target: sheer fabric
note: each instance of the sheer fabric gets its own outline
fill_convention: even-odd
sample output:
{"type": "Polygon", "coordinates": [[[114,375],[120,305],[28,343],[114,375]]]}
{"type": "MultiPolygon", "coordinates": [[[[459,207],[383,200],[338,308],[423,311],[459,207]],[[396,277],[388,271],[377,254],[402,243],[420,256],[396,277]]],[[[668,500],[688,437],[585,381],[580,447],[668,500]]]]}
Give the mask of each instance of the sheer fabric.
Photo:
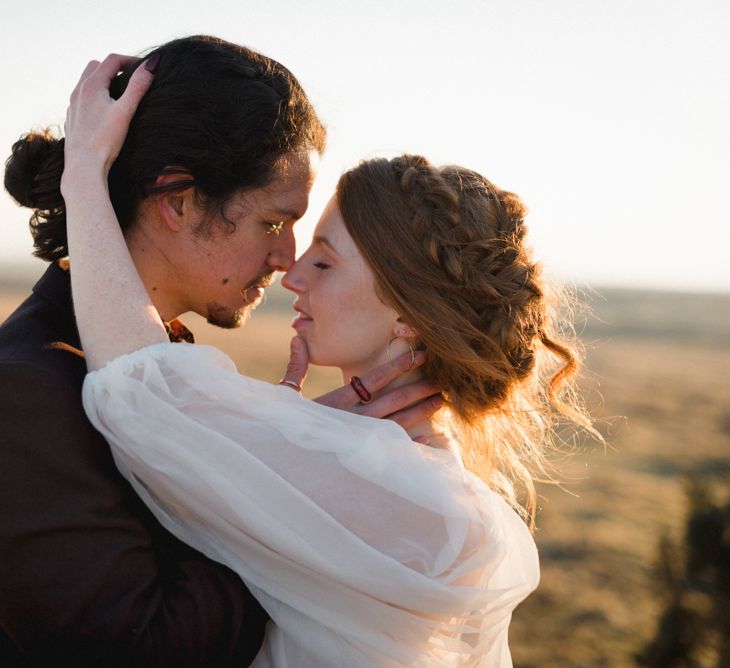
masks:
{"type": "Polygon", "coordinates": [[[454,454],[413,443],[402,429],[390,421],[367,418],[321,406],[288,389],[239,375],[232,361],[217,349],[206,346],[162,343],[119,358],[87,376],[83,392],[84,406],[93,424],[109,441],[119,469],[166,528],[195,548],[239,573],[271,616],[265,643],[253,666],[285,668],[433,667],[512,666],[506,639],[511,611],[539,582],[536,547],[525,525],[506,503],[463,466],[454,454]]]}

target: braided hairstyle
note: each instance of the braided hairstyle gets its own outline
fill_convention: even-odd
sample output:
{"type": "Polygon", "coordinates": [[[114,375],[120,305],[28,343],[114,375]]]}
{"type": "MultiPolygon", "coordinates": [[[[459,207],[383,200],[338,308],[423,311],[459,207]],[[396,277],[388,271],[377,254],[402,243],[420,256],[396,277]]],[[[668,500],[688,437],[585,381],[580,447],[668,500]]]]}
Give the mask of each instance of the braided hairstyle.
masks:
{"type": "MultiPolygon", "coordinates": [[[[208,232],[217,212],[230,227],[235,225],[225,217],[225,206],[239,190],[264,186],[270,181],[280,160],[293,151],[312,149],[323,153],[327,134],[297,79],[280,63],[245,47],[204,35],[181,38],[161,45],[146,55],[159,54],[161,58],[155,78],[133,117],[125,142],[111,169],[108,180],[111,200],[123,231],[134,223],[138,203],[152,193],[195,185],[196,204],[206,213],[201,233],[208,232]],[[155,187],[156,176],[176,170],[189,177],[169,186],[155,187]]],[[[15,143],[6,164],[5,189],[21,205],[35,210],[30,220],[36,256],[53,262],[68,255],[65,206],[59,187],[64,164],[64,141],[47,130],[24,135],[15,143]]],[[[140,60],[127,66],[110,84],[110,96],[120,98],[140,60]]]]}
{"type": "Polygon", "coordinates": [[[570,381],[580,363],[576,343],[559,343],[559,335],[569,330],[557,316],[556,300],[548,295],[548,288],[526,245],[525,206],[515,194],[500,189],[476,172],[458,166],[434,167],[422,156],[404,155],[396,158],[368,160],[342,175],[337,188],[337,199],[346,227],[374,273],[380,298],[418,332],[416,346],[427,353],[422,375],[441,389],[459,433],[466,465],[506,497],[524,515],[534,520],[535,504],[534,476],[546,476],[543,452],[557,422],[570,421],[595,433],[570,381]]]}

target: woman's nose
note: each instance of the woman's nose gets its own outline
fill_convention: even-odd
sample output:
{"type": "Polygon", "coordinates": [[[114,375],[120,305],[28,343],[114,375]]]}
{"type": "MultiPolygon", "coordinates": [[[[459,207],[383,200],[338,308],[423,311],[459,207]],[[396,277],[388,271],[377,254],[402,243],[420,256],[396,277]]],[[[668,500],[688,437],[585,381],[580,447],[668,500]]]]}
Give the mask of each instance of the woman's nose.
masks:
{"type": "Polygon", "coordinates": [[[297,294],[301,294],[304,290],[304,284],[302,278],[300,267],[301,267],[301,259],[294,263],[281,279],[281,283],[283,287],[297,294]]]}

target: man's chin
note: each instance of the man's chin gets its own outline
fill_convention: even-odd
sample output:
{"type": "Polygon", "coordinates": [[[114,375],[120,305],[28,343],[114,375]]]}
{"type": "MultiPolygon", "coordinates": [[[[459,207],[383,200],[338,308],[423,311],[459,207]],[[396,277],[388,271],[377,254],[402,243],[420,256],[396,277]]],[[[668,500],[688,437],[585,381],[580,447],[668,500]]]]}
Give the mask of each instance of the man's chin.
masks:
{"type": "Polygon", "coordinates": [[[211,304],[208,306],[206,319],[209,324],[226,329],[234,329],[243,326],[249,318],[251,313],[258,304],[258,303],[248,304],[239,309],[232,309],[216,304],[211,304]]]}

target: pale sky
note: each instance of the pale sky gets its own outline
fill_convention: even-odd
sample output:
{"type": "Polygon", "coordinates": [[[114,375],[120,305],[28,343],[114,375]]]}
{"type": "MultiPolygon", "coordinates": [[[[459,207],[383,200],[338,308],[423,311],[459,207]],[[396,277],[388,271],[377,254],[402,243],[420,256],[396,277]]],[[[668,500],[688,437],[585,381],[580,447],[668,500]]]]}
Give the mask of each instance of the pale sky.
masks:
{"type": "MultiPolygon", "coordinates": [[[[501,187],[517,192],[528,204],[532,245],[551,275],[579,283],[689,290],[730,291],[730,2],[726,0],[359,0],[230,0],[102,3],[97,0],[0,0],[0,145],[6,157],[18,136],[32,128],[63,123],[68,96],[87,61],[112,51],[134,54],[175,37],[205,32],[255,48],[283,62],[299,78],[329,129],[329,146],[306,218],[298,226],[301,252],[340,172],[365,157],[418,151],[438,163],[458,163],[477,170],[501,187]]],[[[30,262],[31,240],[26,226],[30,211],[17,208],[4,191],[0,196],[0,266],[30,262]]]]}

